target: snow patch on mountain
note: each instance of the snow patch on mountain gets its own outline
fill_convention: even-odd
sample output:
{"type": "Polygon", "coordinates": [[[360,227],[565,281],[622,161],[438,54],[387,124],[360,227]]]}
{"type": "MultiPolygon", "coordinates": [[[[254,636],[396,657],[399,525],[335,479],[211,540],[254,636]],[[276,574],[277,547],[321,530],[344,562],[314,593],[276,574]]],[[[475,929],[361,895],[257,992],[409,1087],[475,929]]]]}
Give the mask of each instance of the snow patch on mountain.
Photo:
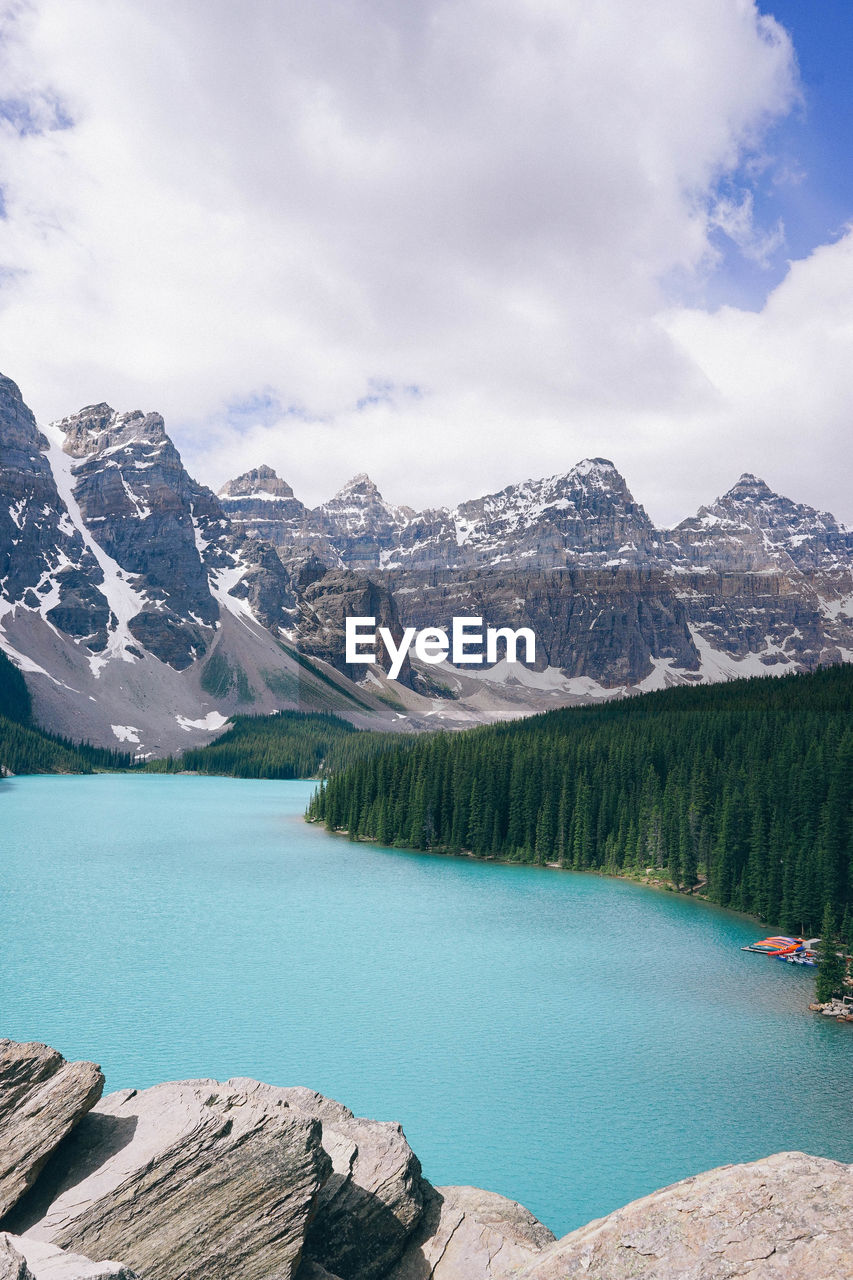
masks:
{"type": "Polygon", "coordinates": [[[844,617],[853,619],[853,593],[835,600],[821,599],[821,609],[826,617],[834,620],[840,617],[844,617]]]}
{"type": "Polygon", "coordinates": [[[89,657],[89,666],[96,679],[107,662],[116,657],[133,664],[137,659],[129,649],[138,645],[128,628],[129,621],[141,611],[146,603],[146,597],[135,590],[125,578],[124,573],[115,560],[107,554],[91,535],[84,521],[74,494],[75,482],[72,458],[63,450],[64,434],[58,426],[49,426],[42,429],[49,443],[48,458],[59,495],[65,506],[69,519],[96,560],[104,576],[100,589],[107,600],[113,616],[108,627],[108,643],[104,652],[89,657]]]}
{"type": "Polygon", "coordinates": [[[175,719],[182,730],[189,731],[194,729],[208,732],[214,732],[223,727],[229,721],[227,717],[216,711],[211,711],[205,717],[195,720],[176,714],[175,719]]]}
{"type": "Polygon", "coordinates": [[[113,733],[119,741],[138,745],[140,742],[139,731],[135,726],[111,724],[111,728],[113,733]]]}
{"type": "Polygon", "coordinates": [[[29,656],[17,648],[7,636],[4,621],[5,617],[13,617],[19,607],[16,603],[0,598],[0,648],[18,667],[24,674],[37,674],[45,677],[58,687],[72,688],[53,675],[29,656]]]}
{"type": "Polygon", "coordinates": [[[220,606],[229,612],[245,625],[260,625],[247,599],[233,595],[233,590],[243,581],[247,567],[239,562],[230,567],[210,570],[209,576],[211,591],[220,606]]]}
{"type": "MultiPolygon", "coordinates": [[[[690,625],[690,631],[693,642],[700,655],[700,672],[703,683],[716,683],[740,678],[778,676],[786,674],[793,669],[788,663],[765,663],[759,653],[751,653],[740,658],[714,647],[702,634],[696,626],[690,625]]],[[[765,654],[782,652],[775,646],[772,650],[766,649],[765,654]]]]}

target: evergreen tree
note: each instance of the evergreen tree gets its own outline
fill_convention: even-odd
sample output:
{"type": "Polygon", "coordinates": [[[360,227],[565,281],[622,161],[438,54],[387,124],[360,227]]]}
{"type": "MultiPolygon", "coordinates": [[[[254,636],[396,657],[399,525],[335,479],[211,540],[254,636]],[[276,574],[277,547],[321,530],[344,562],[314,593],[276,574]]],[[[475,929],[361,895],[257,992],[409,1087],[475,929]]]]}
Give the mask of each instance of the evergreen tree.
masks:
{"type": "MultiPolygon", "coordinates": [[[[355,830],[384,843],[456,852],[463,848],[520,860],[557,861],[568,867],[630,873],[650,865],[667,869],[675,886],[699,887],[714,901],[750,912],[788,930],[816,933],[827,901],[839,920],[853,909],[853,666],[839,666],[773,680],[756,679],[709,687],[682,687],[603,705],[573,708],[457,733],[399,736],[329,730],[330,740],[320,766],[309,748],[319,726],[289,726],[286,739],[303,743],[286,761],[329,777],[310,807],[309,815],[338,829],[355,823],[355,830]]],[[[230,743],[191,754],[216,769],[249,767],[259,736],[275,734],[264,722],[244,718],[230,743]]]]}
{"type": "Polygon", "coordinates": [[[828,902],[824,912],[821,930],[821,937],[818,954],[818,966],[816,982],[816,997],[818,1002],[823,1003],[842,994],[844,989],[845,961],[839,951],[840,944],[836,935],[835,916],[832,907],[828,902]]]}

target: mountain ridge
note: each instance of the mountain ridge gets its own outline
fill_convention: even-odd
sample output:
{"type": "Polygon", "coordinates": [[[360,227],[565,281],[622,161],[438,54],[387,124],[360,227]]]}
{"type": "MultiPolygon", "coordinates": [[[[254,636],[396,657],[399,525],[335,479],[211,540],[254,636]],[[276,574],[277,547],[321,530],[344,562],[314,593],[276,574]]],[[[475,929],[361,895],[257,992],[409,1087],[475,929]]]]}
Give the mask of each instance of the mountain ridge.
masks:
{"type": "Polygon", "coordinates": [[[159,414],[117,411],[100,402],[41,429],[14,383],[2,377],[0,387],[0,516],[0,645],[28,677],[39,722],[59,733],[86,736],[106,747],[129,742],[143,751],[173,751],[209,740],[235,711],[328,710],[373,727],[408,729],[513,717],[552,706],[682,683],[779,672],[853,659],[853,534],[830,515],[775,493],[746,471],[726,493],[671,529],[657,529],[614,464],[604,457],[586,458],[563,473],[511,485],[453,507],[420,511],[386,502],[375,483],[362,471],[326,502],[309,509],[269,465],[254,467],[214,492],[189,476],[159,414]],[[386,680],[384,654],[377,667],[347,666],[343,620],[352,615],[373,616],[399,639],[403,627],[449,626],[454,615],[481,616],[488,626],[532,627],[538,639],[535,667],[454,668],[405,664],[398,683],[386,680]]]}

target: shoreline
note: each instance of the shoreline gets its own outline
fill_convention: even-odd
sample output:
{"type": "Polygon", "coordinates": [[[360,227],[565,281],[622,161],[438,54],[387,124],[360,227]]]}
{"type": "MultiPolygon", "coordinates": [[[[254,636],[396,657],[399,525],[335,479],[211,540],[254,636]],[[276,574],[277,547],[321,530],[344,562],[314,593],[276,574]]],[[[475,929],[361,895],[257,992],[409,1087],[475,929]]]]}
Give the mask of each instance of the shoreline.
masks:
{"type": "MultiPolygon", "coordinates": [[[[374,839],[359,836],[351,837],[346,828],[329,829],[318,819],[310,818],[303,814],[302,820],[308,825],[320,828],[325,834],[373,846],[384,851],[414,854],[421,856],[451,859],[457,858],[472,861],[507,866],[536,868],[542,870],[579,875],[588,875],[617,880],[661,893],[672,894],[698,902],[716,911],[731,913],[762,928],[773,927],[749,913],[713,902],[706,894],[680,888],[676,889],[671,882],[644,874],[629,875],[622,872],[609,871],[598,868],[577,868],[565,867],[555,862],[526,862],[505,858],[477,855],[469,851],[452,852],[435,849],[422,850],[396,845],[384,845],[374,839]]],[[[812,991],[812,998],[805,1010],[824,1014],[824,1007],[816,1005],[812,991]]],[[[702,878],[701,885],[707,885],[707,878],[702,878]]],[[[848,1021],[839,1017],[838,1021],[848,1021]]],[[[853,1023],[853,1016],[848,1020],[853,1023]]]]}
{"type": "MultiPolygon", "coordinates": [[[[696,892],[696,885],[693,889],[675,888],[671,882],[660,877],[650,878],[647,873],[642,875],[630,875],[624,872],[611,871],[600,868],[577,868],[567,867],[557,862],[522,861],[503,857],[478,855],[466,850],[455,852],[438,849],[415,849],[409,846],[385,845],[375,839],[357,836],[351,837],[347,828],[328,829],[320,819],[309,818],[304,813],[301,818],[306,824],[321,828],[326,834],[360,843],[370,844],[382,850],[448,859],[455,859],[515,867],[533,868],[577,875],[588,875],[619,880],[663,893],[670,894],[700,902],[719,911],[728,912],[755,923],[762,928],[772,927],[757,917],[739,909],[713,902],[705,893],[696,892]]],[[[703,887],[708,882],[704,877],[700,883],[703,887]]]]}

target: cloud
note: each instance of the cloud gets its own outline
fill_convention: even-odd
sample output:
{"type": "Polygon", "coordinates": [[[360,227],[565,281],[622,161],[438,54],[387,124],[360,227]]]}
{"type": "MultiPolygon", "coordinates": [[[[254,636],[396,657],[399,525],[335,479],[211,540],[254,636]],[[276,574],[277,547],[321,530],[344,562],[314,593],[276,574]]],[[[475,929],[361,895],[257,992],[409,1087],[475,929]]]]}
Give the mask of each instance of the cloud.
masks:
{"type": "Polygon", "coordinates": [[[798,99],[796,63],[787,34],[749,0],[593,0],[427,0],[407,6],[387,0],[145,0],[0,0],[4,95],[18,106],[0,119],[0,178],[6,214],[0,228],[0,347],[3,365],[45,420],[96,400],[162,410],[193,472],[213,483],[267,460],[309,501],[318,501],[355,471],[369,469],[391,499],[420,505],[458,499],[530,475],[563,470],[585,453],[609,453],[659,518],[683,515],[719,473],[740,471],[745,440],[732,436],[733,456],[716,469],[718,421],[755,413],[755,394],[720,356],[737,331],[759,344],[770,406],[783,305],[771,298],[764,317],[698,313],[673,306],[672,279],[698,279],[715,269],[720,229],[759,262],[778,250],[778,230],[756,225],[747,175],[764,167],[767,131],[798,99]]]}
{"type": "Polygon", "coordinates": [[[759,314],[725,307],[710,315],[700,310],[675,309],[668,318],[667,330],[693,365],[701,370],[715,394],[715,403],[683,419],[685,434],[705,441],[709,473],[720,485],[725,468],[759,471],[771,486],[853,523],[851,488],[853,397],[853,230],[849,229],[835,244],[818,247],[808,259],[794,263],[759,314]]]}
{"type": "Polygon", "coordinates": [[[773,228],[763,229],[756,225],[754,210],[754,198],[751,191],[746,190],[737,195],[721,195],[712,206],[710,213],[710,225],[718,228],[740,248],[745,257],[762,268],[768,268],[774,255],[785,243],[784,225],[780,218],[773,228]]]}

